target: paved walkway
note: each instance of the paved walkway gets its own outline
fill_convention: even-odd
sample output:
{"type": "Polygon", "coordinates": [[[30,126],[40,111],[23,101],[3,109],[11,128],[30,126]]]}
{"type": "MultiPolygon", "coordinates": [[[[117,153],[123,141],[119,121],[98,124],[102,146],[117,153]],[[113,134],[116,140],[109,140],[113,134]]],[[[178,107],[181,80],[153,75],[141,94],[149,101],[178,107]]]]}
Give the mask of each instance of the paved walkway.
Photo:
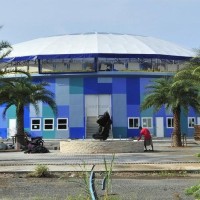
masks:
{"type": "MultiPolygon", "coordinates": [[[[149,171],[172,170],[195,171],[200,170],[200,158],[197,157],[196,154],[200,153],[200,142],[195,141],[191,138],[188,142],[187,146],[178,148],[171,147],[170,141],[158,140],[154,140],[154,152],[135,153],[117,154],[114,155],[114,164],[113,171],[125,172],[136,171],[149,171]]],[[[38,164],[43,164],[48,166],[51,171],[81,171],[86,170],[90,171],[95,164],[94,171],[105,171],[104,159],[109,167],[109,163],[113,160],[113,154],[91,154],[77,155],[60,153],[60,150],[50,150],[50,153],[42,154],[24,154],[24,152],[0,152],[0,172],[22,172],[33,171],[38,164]]]]}

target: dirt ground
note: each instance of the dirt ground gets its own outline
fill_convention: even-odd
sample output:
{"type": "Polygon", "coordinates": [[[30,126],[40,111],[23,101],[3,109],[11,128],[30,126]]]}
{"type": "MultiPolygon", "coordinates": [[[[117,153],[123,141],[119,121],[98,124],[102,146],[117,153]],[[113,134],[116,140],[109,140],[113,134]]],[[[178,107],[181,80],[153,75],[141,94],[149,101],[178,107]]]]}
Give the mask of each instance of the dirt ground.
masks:
{"type": "MultiPolygon", "coordinates": [[[[19,173],[0,173],[0,199],[3,200],[30,200],[64,200],[64,199],[68,200],[77,199],[84,200],[86,196],[84,179],[80,177],[80,173],[69,172],[67,173],[51,174],[51,177],[40,178],[36,178],[27,176],[27,174],[19,173]]],[[[161,174],[152,173],[148,174],[133,173],[129,173],[119,173],[113,174],[112,181],[112,192],[110,195],[114,199],[118,200],[119,199],[123,200],[130,199],[132,200],[137,199],[141,200],[152,199],[157,200],[172,199],[178,200],[183,199],[193,199],[184,195],[184,189],[191,186],[195,184],[200,180],[198,174],[194,174],[190,175],[182,173],[176,173],[176,174],[165,172],[161,174]],[[151,196],[145,196],[150,192],[151,196]],[[163,194],[163,197],[159,196],[163,194]]],[[[102,184],[103,174],[96,174],[96,190],[98,194],[98,197],[103,198],[104,192],[106,192],[102,190],[102,184]]]]}

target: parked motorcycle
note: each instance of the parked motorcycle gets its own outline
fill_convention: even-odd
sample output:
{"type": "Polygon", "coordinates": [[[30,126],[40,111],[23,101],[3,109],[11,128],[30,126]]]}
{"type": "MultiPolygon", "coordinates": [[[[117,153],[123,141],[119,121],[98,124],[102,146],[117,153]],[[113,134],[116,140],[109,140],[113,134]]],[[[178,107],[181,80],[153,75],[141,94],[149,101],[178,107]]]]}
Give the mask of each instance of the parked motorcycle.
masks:
{"type": "Polygon", "coordinates": [[[26,149],[24,153],[47,153],[50,151],[45,147],[44,146],[44,142],[43,138],[39,136],[37,137],[31,137],[30,134],[27,134],[27,151],[26,149]]]}

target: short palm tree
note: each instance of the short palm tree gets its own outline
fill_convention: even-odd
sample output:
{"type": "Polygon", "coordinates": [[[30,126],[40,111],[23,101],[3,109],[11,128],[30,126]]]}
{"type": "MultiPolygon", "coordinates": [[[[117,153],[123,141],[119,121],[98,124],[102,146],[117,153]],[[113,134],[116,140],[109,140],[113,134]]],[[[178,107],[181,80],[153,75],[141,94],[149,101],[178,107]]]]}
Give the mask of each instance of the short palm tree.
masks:
{"type": "Polygon", "coordinates": [[[172,135],[173,135],[173,142],[174,146],[182,146],[181,139],[181,125],[180,121],[181,109],[185,110],[187,112],[190,106],[191,107],[195,110],[195,111],[200,112],[200,102],[199,91],[197,87],[193,84],[190,82],[186,82],[182,81],[178,83],[178,81],[175,85],[175,80],[172,76],[171,78],[161,78],[154,81],[153,84],[146,86],[148,94],[146,95],[144,100],[141,106],[141,109],[144,110],[148,108],[153,107],[155,112],[159,111],[159,109],[163,106],[164,106],[172,111],[174,120],[174,127],[172,135]]]}
{"type": "Polygon", "coordinates": [[[6,113],[9,108],[14,105],[16,107],[17,129],[17,144],[23,145],[25,144],[24,135],[24,109],[26,105],[32,104],[34,107],[37,113],[39,112],[39,108],[38,103],[42,101],[44,103],[48,104],[56,114],[56,104],[53,97],[53,93],[47,90],[46,87],[48,84],[43,82],[36,84],[32,83],[31,79],[29,78],[19,78],[17,79],[3,80],[1,84],[0,93],[0,105],[5,104],[5,108],[3,113],[4,117],[6,113]]]}

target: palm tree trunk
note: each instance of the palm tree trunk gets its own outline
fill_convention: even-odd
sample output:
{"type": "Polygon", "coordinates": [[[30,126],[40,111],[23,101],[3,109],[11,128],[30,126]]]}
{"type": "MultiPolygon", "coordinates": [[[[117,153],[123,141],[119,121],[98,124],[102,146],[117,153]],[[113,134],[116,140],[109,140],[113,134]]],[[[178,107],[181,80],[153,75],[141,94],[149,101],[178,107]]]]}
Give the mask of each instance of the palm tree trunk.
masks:
{"type": "Polygon", "coordinates": [[[172,139],[173,145],[174,147],[178,147],[182,146],[181,137],[181,131],[180,122],[180,118],[181,110],[179,105],[177,108],[173,110],[174,122],[174,129],[172,135],[172,139]]]}
{"type": "Polygon", "coordinates": [[[26,139],[25,141],[24,126],[24,107],[22,106],[18,106],[16,111],[17,119],[17,127],[16,142],[16,149],[19,150],[19,149],[27,146],[26,139]]]}

